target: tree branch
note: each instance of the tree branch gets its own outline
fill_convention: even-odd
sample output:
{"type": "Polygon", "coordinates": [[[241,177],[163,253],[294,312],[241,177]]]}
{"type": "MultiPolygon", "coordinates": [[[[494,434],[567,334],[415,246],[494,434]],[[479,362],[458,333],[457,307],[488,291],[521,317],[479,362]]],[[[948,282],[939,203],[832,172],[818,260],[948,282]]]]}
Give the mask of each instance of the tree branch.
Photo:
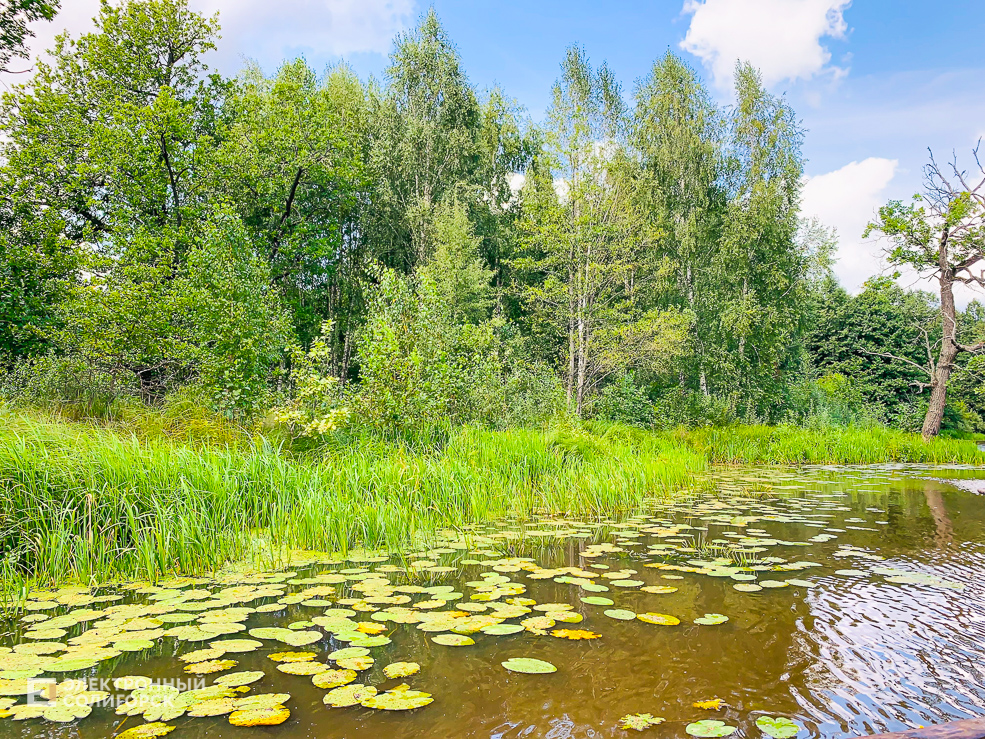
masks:
{"type": "Polygon", "coordinates": [[[906,363],[926,373],[933,379],[933,372],[926,367],[921,365],[910,359],[887,353],[877,352],[865,349],[861,349],[862,352],[868,354],[906,363]]]}

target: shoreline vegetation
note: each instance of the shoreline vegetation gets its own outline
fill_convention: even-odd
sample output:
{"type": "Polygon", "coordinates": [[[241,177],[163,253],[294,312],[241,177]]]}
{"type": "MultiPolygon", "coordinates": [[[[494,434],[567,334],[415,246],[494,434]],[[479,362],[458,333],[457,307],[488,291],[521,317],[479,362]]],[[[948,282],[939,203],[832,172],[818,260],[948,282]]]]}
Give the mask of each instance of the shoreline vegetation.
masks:
{"type": "Polygon", "coordinates": [[[650,431],[615,424],[583,423],[549,428],[494,431],[467,427],[451,428],[422,440],[357,438],[314,450],[296,450],[271,434],[195,417],[180,419],[149,410],[125,420],[95,424],[68,420],[49,412],[0,407],[0,493],[6,503],[0,511],[1,577],[7,597],[31,583],[50,584],[73,581],[89,584],[120,579],[150,579],[212,571],[243,558],[268,567],[276,564],[275,553],[296,549],[338,552],[360,547],[407,550],[441,529],[467,530],[470,524],[548,513],[600,518],[640,508],[647,499],[701,486],[701,475],[715,465],[871,464],[888,462],[985,464],[985,456],[972,441],[937,439],[925,444],[919,436],[883,428],[804,428],[748,426],[650,431]]]}

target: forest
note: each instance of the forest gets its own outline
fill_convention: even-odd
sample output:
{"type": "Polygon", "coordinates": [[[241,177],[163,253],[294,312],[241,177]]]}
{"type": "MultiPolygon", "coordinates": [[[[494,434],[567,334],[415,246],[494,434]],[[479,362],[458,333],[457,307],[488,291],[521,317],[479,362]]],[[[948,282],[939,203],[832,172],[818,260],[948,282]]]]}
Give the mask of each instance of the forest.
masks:
{"type": "MultiPolygon", "coordinates": [[[[321,72],[294,58],[268,76],[254,64],[230,80],[210,70],[204,60],[219,41],[219,18],[194,14],[184,0],[132,0],[103,6],[92,34],[60,37],[47,62],[4,96],[0,113],[0,394],[10,406],[53,408],[74,419],[119,419],[142,408],[196,408],[248,428],[278,428],[297,443],[315,445],[363,435],[410,438],[461,425],[500,429],[600,421],[657,429],[745,424],[921,429],[935,385],[940,385],[938,433],[964,437],[985,431],[980,339],[985,337],[985,309],[977,300],[949,315],[937,294],[901,288],[891,275],[874,275],[856,295],[840,287],[831,270],[838,234],[800,215],[805,132],[787,101],[767,91],[756,69],[740,63],[731,104],[717,104],[695,71],[670,51],[655,61],[649,75],[631,85],[572,45],[560,63],[548,114],[536,123],[504,89],[476,90],[433,9],[395,42],[383,78],[360,80],[344,63],[321,72]]],[[[885,237],[891,264],[923,267],[938,226],[922,207],[889,202],[869,228],[885,237]]],[[[975,267],[981,247],[981,199],[971,187],[936,200],[967,233],[953,266],[975,267]]]]}

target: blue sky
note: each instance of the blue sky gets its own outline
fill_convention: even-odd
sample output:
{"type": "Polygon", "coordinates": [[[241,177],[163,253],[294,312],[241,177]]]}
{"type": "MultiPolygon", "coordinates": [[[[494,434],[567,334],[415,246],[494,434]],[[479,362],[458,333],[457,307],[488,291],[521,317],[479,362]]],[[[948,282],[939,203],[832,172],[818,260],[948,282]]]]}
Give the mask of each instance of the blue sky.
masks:
{"type": "MultiPolygon", "coordinates": [[[[787,95],[808,130],[805,149],[808,160],[804,215],[817,215],[840,232],[841,242],[837,272],[844,285],[854,289],[881,268],[878,244],[861,242],[861,232],[877,206],[891,198],[908,198],[919,186],[928,146],[944,158],[954,149],[966,162],[977,139],[985,134],[985,63],[980,54],[985,22],[985,3],[980,0],[713,0],[434,0],[433,5],[459,49],[472,82],[481,89],[498,84],[538,121],[543,115],[564,49],[573,42],[583,45],[593,62],[607,61],[631,93],[634,84],[668,48],[678,52],[699,71],[718,100],[729,101],[729,72],[739,57],[760,66],[772,90],[787,95]]],[[[190,0],[195,10],[220,13],[224,35],[213,61],[224,73],[235,73],[249,56],[271,72],[282,59],[303,54],[317,68],[344,58],[363,76],[382,72],[394,33],[413,25],[430,4],[411,0],[190,0]]],[[[99,0],[63,0],[63,11],[52,26],[39,28],[35,49],[47,48],[55,30],[86,31],[99,0]]]]}

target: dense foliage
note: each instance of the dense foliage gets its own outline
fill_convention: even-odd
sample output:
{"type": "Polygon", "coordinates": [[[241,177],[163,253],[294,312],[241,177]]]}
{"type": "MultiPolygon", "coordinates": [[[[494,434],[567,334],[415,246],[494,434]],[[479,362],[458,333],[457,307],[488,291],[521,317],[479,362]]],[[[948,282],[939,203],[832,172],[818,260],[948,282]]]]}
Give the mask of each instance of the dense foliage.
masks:
{"type": "MultiPolygon", "coordinates": [[[[789,103],[766,90],[755,68],[737,66],[733,105],[716,105],[692,69],[668,52],[629,95],[606,64],[595,68],[577,46],[566,52],[546,119],[537,126],[501,90],[479,91],[470,83],[458,53],[432,10],[415,30],[397,37],[384,78],[366,83],[342,65],[319,76],[301,59],[286,62],[270,77],[251,65],[233,80],[210,72],[203,57],[218,42],[219,20],[191,12],[186,0],[129,0],[102,6],[93,33],[59,38],[48,63],[3,98],[0,119],[0,361],[6,368],[5,396],[72,407],[81,415],[110,415],[128,403],[198,402],[231,419],[279,423],[297,438],[320,440],[351,432],[411,434],[461,423],[491,427],[535,425],[569,415],[645,426],[712,425],[737,421],[917,426],[925,399],[918,368],[943,330],[934,298],[875,279],[856,297],[843,292],[829,274],[832,234],[799,218],[803,132],[789,103]]],[[[943,427],[953,432],[985,431],[975,356],[958,363],[943,427]]],[[[982,309],[975,303],[959,319],[969,342],[983,332],[982,309]]]]}

